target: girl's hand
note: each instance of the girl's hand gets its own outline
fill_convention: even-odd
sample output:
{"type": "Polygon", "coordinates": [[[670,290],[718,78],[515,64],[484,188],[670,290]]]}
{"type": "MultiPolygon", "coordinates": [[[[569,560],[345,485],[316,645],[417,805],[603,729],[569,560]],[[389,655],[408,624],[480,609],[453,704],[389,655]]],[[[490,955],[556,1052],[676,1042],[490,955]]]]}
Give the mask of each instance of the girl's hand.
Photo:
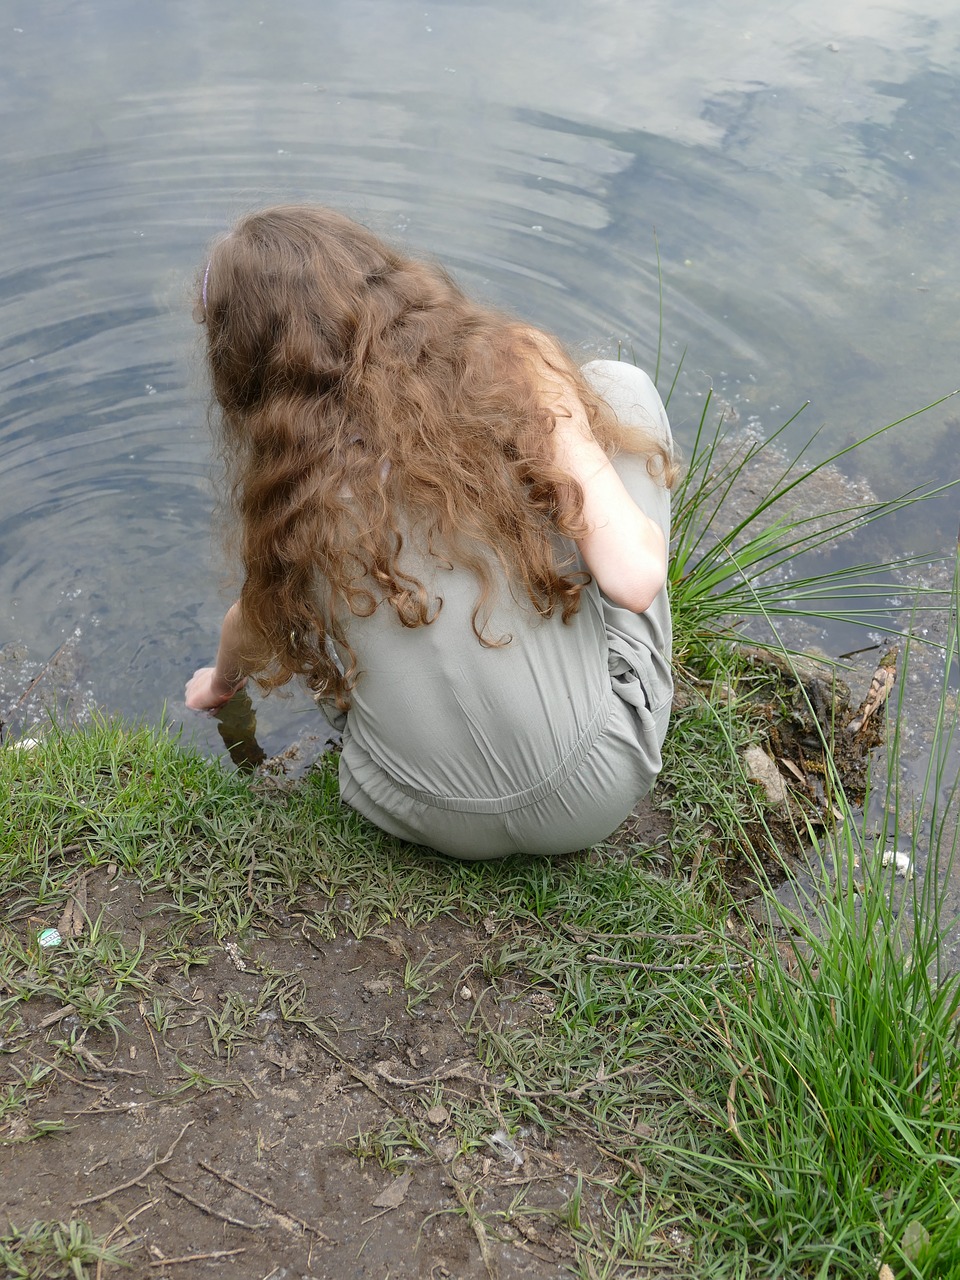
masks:
{"type": "Polygon", "coordinates": [[[186,685],[185,696],[186,706],[190,709],[205,711],[214,711],[226,704],[246,682],[245,678],[238,683],[228,683],[218,676],[216,667],[205,667],[197,670],[186,685]]]}
{"type": "Polygon", "coordinates": [[[214,711],[226,704],[246,683],[247,675],[256,672],[259,668],[244,657],[248,644],[239,603],[235,603],[227,611],[222,626],[215,666],[198,669],[186,685],[185,699],[188,709],[214,711]]]}

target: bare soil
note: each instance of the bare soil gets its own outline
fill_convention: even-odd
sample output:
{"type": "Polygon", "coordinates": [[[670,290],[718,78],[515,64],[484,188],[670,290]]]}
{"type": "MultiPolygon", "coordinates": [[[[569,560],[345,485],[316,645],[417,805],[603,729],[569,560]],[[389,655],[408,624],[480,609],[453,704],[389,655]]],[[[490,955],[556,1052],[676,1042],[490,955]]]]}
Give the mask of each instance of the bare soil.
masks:
{"type": "Polygon", "coordinates": [[[38,996],[25,1005],[23,1034],[3,1042],[2,1085],[14,1084],[38,1065],[54,1064],[42,1087],[0,1121],[0,1208],[9,1223],[82,1219],[121,1251],[125,1266],[102,1262],[95,1275],[170,1278],[226,1274],[239,1280],[400,1280],[405,1277],[552,1277],[566,1274],[575,1250],[563,1218],[581,1172],[603,1180],[609,1163],[590,1136],[545,1133],[531,1125],[503,1143],[495,1080],[478,1051],[477,1028],[539,1023],[550,1011],[518,974],[489,989],[477,963],[495,933],[445,917],[412,932],[393,923],[376,936],[323,938],[310,923],[324,904],[302,901],[296,914],[256,920],[243,950],[229,939],[195,949],[195,965],[172,967],[165,960],[169,905],[159,894],[144,898],[135,879],[97,868],[85,877],[89,913],[135,948],[143,937],[145,987],[124,1009],[121,1028],[83,1034],[74,1011],[38,996]],[[432,981],[421,987],[403,984],[408,965],[422,961],[432,981]],[[471,1130],[476,1144],[460,1141],[471,1130]]]}

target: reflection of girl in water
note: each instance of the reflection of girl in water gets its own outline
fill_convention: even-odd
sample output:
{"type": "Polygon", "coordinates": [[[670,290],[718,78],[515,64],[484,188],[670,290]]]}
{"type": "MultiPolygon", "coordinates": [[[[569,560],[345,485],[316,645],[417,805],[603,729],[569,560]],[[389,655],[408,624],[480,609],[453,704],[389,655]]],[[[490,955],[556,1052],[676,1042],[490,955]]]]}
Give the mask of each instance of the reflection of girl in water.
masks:
{"type": "Polygon", "coordinates": [[[251,675],[267,690],[301,674],[343,736],[340,777],[342,798],[389,833],[462,858],[488,858],[520,851],[551,854],[583,848],[608,836],[654,783],[671,704],[670,615],[664,586],[669,529],[670,433],[662,404],[650,380],[636,368],[602,360],[578,369],[551,337],[470,301],[439,267],[402,256],[362,227],[326,208],[289,206],[245,216],[213,249],[198,301],[245,574],[241,595],[225,617],[215,666],[199,670],[187,685],[187,706],[211,710],[224,705],[251,675]]]}

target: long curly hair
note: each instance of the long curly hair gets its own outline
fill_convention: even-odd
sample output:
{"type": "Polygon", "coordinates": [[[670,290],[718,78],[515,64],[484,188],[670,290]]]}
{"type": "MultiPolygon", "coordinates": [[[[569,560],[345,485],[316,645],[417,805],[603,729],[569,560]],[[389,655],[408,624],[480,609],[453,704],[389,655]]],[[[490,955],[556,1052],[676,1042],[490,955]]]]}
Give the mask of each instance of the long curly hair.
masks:
{"type": "Polygon", "coordinates": [[[207,354],[234,529],[244,575],[239,608],[257,654],[269,654],[256,679],[266,689],[303,674],[310,688],[346,711],[358,672],[349,636],[349,619],[387,606],[405,628],[430,625],[443,605],[417,578],[410,548],[474,572],[478,588],[472,623],[480,644],[504,642],[484,634],[500,576],[542,616],[573,616],[588,578],[557,537],[582,536],[582,490],[553,460],[554,415],[543,406],[539,373],[546,364],[576,388],[600,444],[647,455],[650,473],[671,484],[672,462],[655,433],[621,425],[555,341],[469,299],[440,266],[402,255],[353,220],[321,206],[282,206],[245,215],[214,247],[198,290],[196,317],[206,328],[207,354]]]}

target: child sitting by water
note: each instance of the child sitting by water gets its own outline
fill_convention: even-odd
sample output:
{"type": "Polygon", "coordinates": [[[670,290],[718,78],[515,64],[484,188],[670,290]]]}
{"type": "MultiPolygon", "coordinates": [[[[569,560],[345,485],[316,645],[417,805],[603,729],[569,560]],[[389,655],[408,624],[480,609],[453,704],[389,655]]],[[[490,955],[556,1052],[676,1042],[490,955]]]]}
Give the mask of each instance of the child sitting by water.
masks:
{"type": "Polygon", "coordinates": [[[672,699],[670,615],[665,586],[673,468],[669,425],[660,398],[644,372],[616,361],[593,361],[579,370],[552,337],[469,300],[440,267],[401,255],[363,227],[330,209],[278,207],[246,216],[213,247],[198,300],[244,572],[241,594],[224,619],[215,666],[197,670],[185,689],[188,707],[215,711],[253,675],[266,690],[301,675],[343,737],[339,768],[342,799],[389,833],[460,858],[485,859],[517,852],[559,855],[607,838],[654,784],[672,699]]]}

